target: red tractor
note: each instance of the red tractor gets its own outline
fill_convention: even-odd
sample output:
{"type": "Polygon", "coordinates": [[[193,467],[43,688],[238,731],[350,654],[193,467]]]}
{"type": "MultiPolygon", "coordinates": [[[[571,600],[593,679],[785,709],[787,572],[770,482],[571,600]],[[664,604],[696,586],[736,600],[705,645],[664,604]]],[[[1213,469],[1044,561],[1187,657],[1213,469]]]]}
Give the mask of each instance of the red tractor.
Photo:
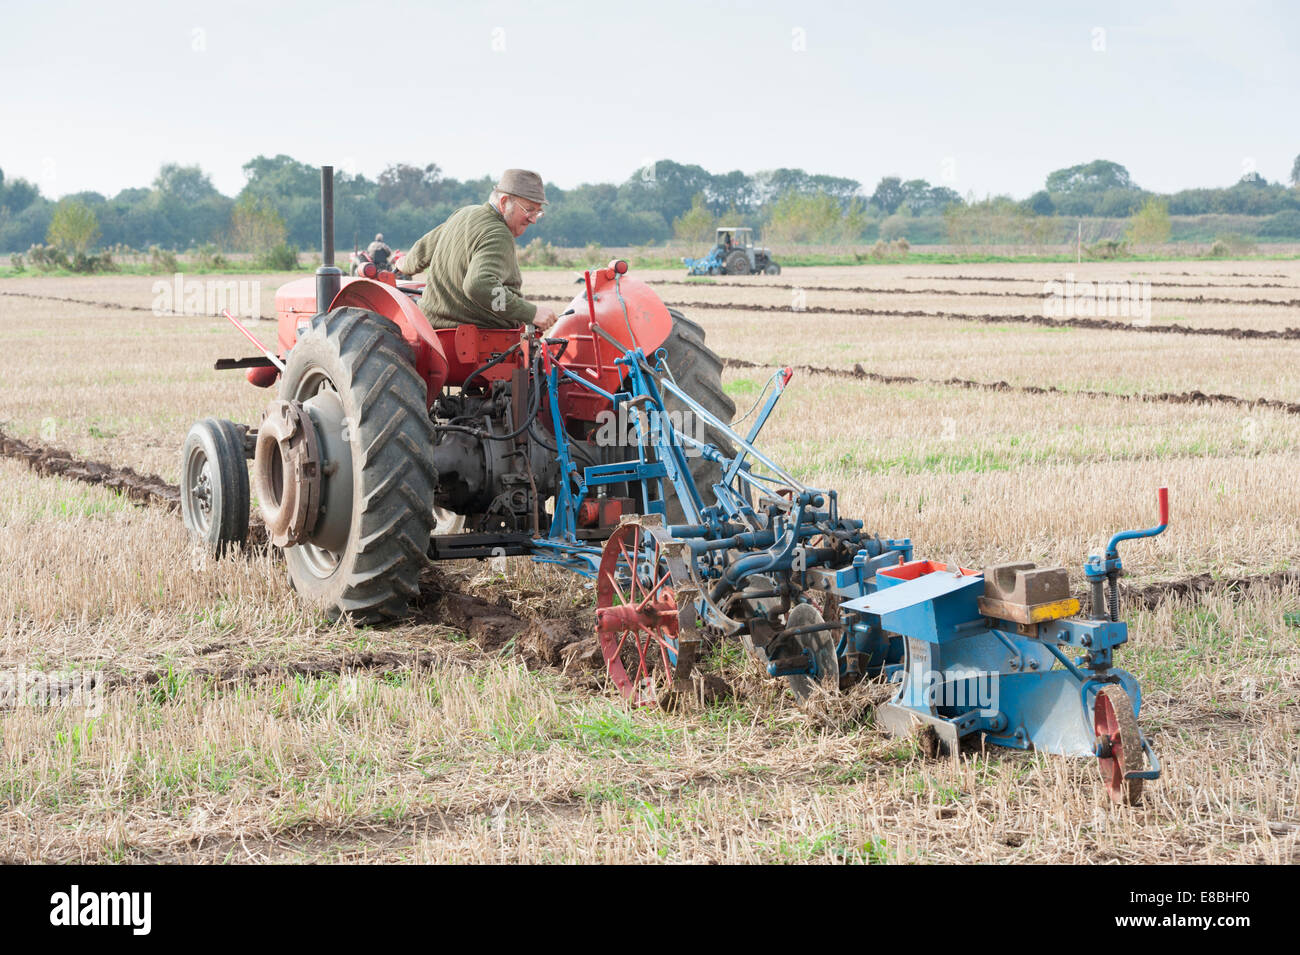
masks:
{"type": "MultiPolygon", "coordinates": [[[[701,327],[666,307],[648,285],[627,277],[624,261],[588,273],[588,284],[543,340],[530,329],[433,328],[417,304],[423,283],[396,280],[391,271],[346,278],[333,266],[332,175],[328,166],[322,174],[323,264],[314,277],[288,282],[276,292],[277,342],[270,350],[235,322],[263,356],[217,362],[217,368],[246,368],[250,383],[277,390],[256,429],[208,418],[191,428],[182,453],[182,511],[186,527],[214,553],[242,543],[248,534],[251,484],[272,543],[283,549],[293,586],[309,603],[365,621],[403,616],[425,560],[535,553],[535,541],[560,535],[597,550],[624,513],[642,512],[656,495],[637,478],[608,485],[575,506],[570,529],[554,527],[559,496],[571,501],[582,468],[638,457],[623,440],[601,441],[598,434],[627,373],[614,363],[629,349],[663,356],[678,384],[723,422],[730,422],[735,406],[721,388],[721,361],[706,347],[701,327]],[[436,513],[463,516],[464,533],[434,536],[436,513]],[[244,459],[252,458],[251,483],[244,459]]],[[[703,488],[717,472],[716,463],[696,456],[689,466],[703,488]]],[[[671,517],[682,513],[675,500],[654,502],[671,517]]],[[[693,412],[669,397],[685,422],[693,412]]]]}

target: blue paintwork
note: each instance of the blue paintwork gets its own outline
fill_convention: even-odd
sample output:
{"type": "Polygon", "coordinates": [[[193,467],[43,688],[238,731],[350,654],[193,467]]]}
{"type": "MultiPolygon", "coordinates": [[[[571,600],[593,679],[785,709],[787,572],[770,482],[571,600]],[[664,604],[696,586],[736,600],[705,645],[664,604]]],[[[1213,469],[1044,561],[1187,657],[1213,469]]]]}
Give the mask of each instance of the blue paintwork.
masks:
{"type": "Polygon", "coordinates": [[[707,255],[699,259],[689,258],[682,258],[683,264],[687,266],[689,275],[716,275],[721,273],[724,261],[722,246],[715,245],[707,255]]]}

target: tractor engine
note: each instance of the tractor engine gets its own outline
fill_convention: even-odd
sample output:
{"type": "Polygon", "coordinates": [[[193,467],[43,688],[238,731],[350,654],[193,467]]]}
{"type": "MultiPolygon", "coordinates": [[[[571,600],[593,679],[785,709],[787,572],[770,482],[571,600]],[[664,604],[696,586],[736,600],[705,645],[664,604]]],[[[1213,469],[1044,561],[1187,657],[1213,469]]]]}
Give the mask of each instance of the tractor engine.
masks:
{"type": "MultiPolygon", "coordinates": [[[[466,516],[468,527],[482,531],[524,531],[538,529],[544,532],[550,523],[543,502],[555,495],[562,477],[554,437],[536,421],[542,385],[539,377],[520,367],[508,381],[493,381],[486,390],[476,394],[472,389],[440,395],[431,410],[437,436],[432,458],[439,479],[435,501],[438,507],[466,516]]],[[[568,450],[579,469],[600,460],[595,444],[569,438],[568,450]]]]}

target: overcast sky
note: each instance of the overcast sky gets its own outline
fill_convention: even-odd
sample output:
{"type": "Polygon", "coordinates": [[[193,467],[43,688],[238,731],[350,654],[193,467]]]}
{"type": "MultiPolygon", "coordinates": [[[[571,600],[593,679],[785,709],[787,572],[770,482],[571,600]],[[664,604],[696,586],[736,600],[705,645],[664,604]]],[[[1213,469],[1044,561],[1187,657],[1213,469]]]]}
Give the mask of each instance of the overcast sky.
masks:
{"type": "Polygon", "coordinates": [[[870,190],[883,174],[922,178],[966,192],[1031,194],[1053,169],[1102,157],[1124,163],[1140,186],[1159,191],[1230,184],[1252,167],[1271,180],[1286,180],[1300,147],[1300,17],[1294,4],[1206,3],[1023,4],[778,2],[565,2],[141,3],[4,2],[0,32],[5,93],[0,100],[0,167],[8,178],[30,178],[48,196],[148,185],[162,162],[198,163],[227,195],[243,187],[242,164],[258,153],[334,164],[375,177],[389,162],[437,163],[449,177],[472,178],[513,166],[531,167],[565,189],[587,181],[621,181],[649,159],[669,158],[719,172],[788,166],[859,179],[870,190]]]}

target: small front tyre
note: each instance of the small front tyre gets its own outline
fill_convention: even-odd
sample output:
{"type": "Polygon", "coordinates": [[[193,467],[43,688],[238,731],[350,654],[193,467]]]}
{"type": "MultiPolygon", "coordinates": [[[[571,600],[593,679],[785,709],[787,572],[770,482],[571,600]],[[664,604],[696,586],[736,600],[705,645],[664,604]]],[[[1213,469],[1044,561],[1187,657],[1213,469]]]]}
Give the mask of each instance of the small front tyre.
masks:
{"type": "Polygon", "coordinates": [[[210,556],[220,557],[233,546],[242,546],[248,537],[250,504],[249,477],[244,455],[242,430],[232,422],[208,418],[195,424],[188,433],[182,449],[180,491],[182,519],[195,542],[210,556]]]}

